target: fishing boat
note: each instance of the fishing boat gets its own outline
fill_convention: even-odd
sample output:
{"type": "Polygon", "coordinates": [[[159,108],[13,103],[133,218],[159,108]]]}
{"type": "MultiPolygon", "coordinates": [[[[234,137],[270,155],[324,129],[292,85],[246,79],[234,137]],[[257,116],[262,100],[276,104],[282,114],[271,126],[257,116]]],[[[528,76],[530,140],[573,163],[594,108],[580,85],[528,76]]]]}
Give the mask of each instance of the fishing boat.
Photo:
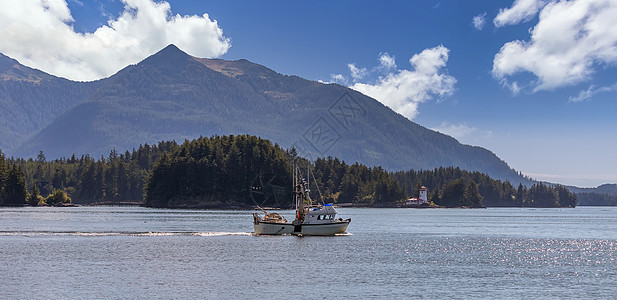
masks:
{"type": "Polygon", "coordinates": [[[296,209],[295,219],[291,222],[278,213],[263,210],[263,216],[258,213],[253,213],[254,227],[256,235],[275,235],[290,234],[302,236],[309,235],[333,235],[345,232],[351,220],[350,218],[344,220],[337,216],[338,212],[332,205],[323,203],[323,197],[320,196],[322,200],[322,204],[314,204],[310,196],[310,168],[307,168],[307,177],[305,181],[300,170],[294,166],[293,187],[294,201],[294,205],[296,209]]]}

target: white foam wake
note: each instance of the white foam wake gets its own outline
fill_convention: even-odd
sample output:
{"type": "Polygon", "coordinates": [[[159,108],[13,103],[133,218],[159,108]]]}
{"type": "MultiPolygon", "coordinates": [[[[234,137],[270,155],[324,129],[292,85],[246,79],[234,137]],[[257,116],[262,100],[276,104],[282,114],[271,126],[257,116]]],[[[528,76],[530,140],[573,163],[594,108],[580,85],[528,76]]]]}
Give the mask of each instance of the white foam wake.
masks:
{"type": "Polygon", "coordinates": [[[151,237],[174,236],[196,236],[205,237],[228,236],[250,236],[254,234],[250,232],[90,232],[68,231],[0,231],[0,236],[81,236],[90,237],[113,236],[138,236],[151,237]]]}

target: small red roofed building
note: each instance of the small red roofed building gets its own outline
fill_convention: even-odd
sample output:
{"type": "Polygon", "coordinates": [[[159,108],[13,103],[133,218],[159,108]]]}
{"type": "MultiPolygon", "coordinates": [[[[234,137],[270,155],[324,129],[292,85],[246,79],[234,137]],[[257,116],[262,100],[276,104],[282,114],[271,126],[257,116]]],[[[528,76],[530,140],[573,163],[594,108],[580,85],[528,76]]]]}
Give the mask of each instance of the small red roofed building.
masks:
{"type": "Polygon", "coordinates": [[[419,206],[428,203],[427,188],[424,186],[422,186],[419,191],[419,198],[415,198],[415,197],[408,199],[405,204],[407,205],[416,206],[416,205],[419,206]]]}

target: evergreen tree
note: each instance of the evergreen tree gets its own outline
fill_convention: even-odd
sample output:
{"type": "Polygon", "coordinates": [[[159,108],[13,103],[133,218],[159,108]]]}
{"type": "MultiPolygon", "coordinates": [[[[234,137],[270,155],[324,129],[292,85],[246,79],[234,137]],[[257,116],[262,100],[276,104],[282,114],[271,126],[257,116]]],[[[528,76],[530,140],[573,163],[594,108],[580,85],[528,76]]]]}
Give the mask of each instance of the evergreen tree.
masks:
{"type": "Polygon", "coordinates": [[[480,193],[478,187],[478,183],[477,185],[474,181],[470,181],[467,186],[467,188],[465,192],[465,200],[466,206],[476,208],[483,207],[482,202],[483,197],[480,193]]]}
{"type": "Polygon", "coordinates": [[[10,170],[6,179],[4,186],[4,196],[3,203],[0,203],[0,205],[5,206],[22,206],[26,204],[27,196],[27,192],[25,180],[25,176],[21,169],[17,165],[13,165],[10,170]]]}
{"type": "Polygon", "coordinates": [[[40,151],[39,152],[37,156],[37,160],[39,163],[43,163],[46,162],[46,158],[43,151],[42,150],[40,151]]]}
{"type": "Polygon", "coordinates": [[[8,167],[8,165],[5,159],[4,155],[0,150],[0,206],[4,205],[6,197],[7,197],[6,192],[6,187],[7,177],[9,172],[8,167]]]}
{"type": "Polygon", "coordinates": [[[460,178],[453,181],[447,183],[443,186],[442,190],[441,205],[448,207],[455,207],[462,206],[466,204],[465,198],[466,184],[464,179],[460,178]]]}
{"type": "Polygon", "coordinates": [[[436,187],[433,191],[432,195],[430,199],[430,203],[431,202],[435,204],[441,203],[440,202],[439,189],[436,187]]]}

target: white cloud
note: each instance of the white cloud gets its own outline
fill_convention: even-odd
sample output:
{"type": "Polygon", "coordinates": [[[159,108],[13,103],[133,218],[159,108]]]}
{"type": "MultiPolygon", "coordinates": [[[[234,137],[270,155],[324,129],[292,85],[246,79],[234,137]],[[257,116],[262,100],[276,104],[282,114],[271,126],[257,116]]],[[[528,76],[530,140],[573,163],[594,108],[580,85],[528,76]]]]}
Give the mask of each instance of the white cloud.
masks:
{"type": "Polygon", "coordinates": [[[453,124],[446,122],[442,122],[439,127],[433,128],[431,129],[453,137],[462,143],[466,144],[477,145],[486,139],[492,136],[492,131],[486,130],[482,130],[475,127],[468,126],[467,124],[453,124]]]}
{"type": "Polygon", "coordinates": [[[615,83],[614,85],[597,88],[596,89],[594,85],[591,85],[588,89],[580,91],[577,96],[573,96],[569,98],[570,103],[571,102],[581,102],[591,98],[592,97],[597,94],[600,93],[610,92],[617,91],[617,83],[615,83]]]}
{"type": "Polygon", "coordinates": [[[69,0],[69,2],[71,2],[75,4],[80,6],[84,6],[84,3],[79,0],[69,0]]]}
{"type": "Polygon", "coordinates": [[[117,19],[108,21],[107,25],[99,27],[94,33],[77,33],[71,25],[74,21],[65,0],[30,1],[22,1],[0,0],[0,52],[19,60],[23,64],[40,69],[55,75],[77,80],[93,80],[109,76],[127,65],[136,63],[171,43],[193,55],[201,57],[216,57],[226,53],[230,46],[230,40],[224,36],[216,21],[209,18],[208,14],[188,16],[172,15],[169,3],[149,0],[122,0],[125,9],[117,19]]]}
{"type": "Polygon", "coordinates": [[[518,82],[516,81],[510,81],[506,79],[501,79],[500,81],[503,87],[505,87],[511,91],[513,95],[517,95],[520,93],[521,89],[518,82]]]}
{"type": "Polygon", "coordinates": [[[391,72],[384,76],[379,78],[375,84],[365,83],[356,83],[350,87],[356,90],[376,99],[409,119],[413,119],[417,114],[418,104],[431,99],[436,96],[440,97],[451,95],[455,89],[456,79],[448,74],[441,72],[446,65],[448,58],[449,49],[443,46],[423,50],[420,54],[415,54],[409,61],[413,70],[396,70],[391,72]]]}
{"type": "Polygon", "coordinates": [[[380,66],[379,67],[381,70],[388,71],[392,69],[396,69],[395,57],[391,56],[387,53],[381,53],[379,57],[380,66]]]}
{"type": "Polygon", "coordinates": [[[345,85],[349,83],[348,82],[346,78],[341,74],[331,74],[331,83],[336,83],[345,85]]]}
{"type": "Polygon", "coordinates": [[[546,3],[546,1],[540,0],[516,0],[510,8],[504,9],[500,9],[500,11],[493,21],[496,27],[501,27],[507,25],[512,25],[531,20],[546,3]]]}
{"type": "Polygon", "coordinates": [[[492,69],[493,76],[505,85],[509,85],[510,77],[518,73],[531,72],[537,79],[528,83],[533,91],[554,89],[560,87],[576,84],[590,79],[596,67],[601,66],[609,66],[617,62],[617,12],[617,1],[611,0],[577,0],[553,2],[547,4],[540,13],[538,24],[530,31],[531,37],[529,41],[516,40],[505,44],[495,56],[492,69]]]}
{"type": "Polygon", "coordinates": [[[356,82],[364,78],[368,73],[367,69],[365,68],[358,68],[353,64],[349,63],[348,66],[349,70],[350,70],[353,81],[356,82]]]}
{"type": "Polygon", "coordinates": [[[473,25],[476,30],[481,30],[483,29],[485,24],[486,18],[487,13],[485,12],[481,14],[473,17],[472,22],[473,25]]]}

